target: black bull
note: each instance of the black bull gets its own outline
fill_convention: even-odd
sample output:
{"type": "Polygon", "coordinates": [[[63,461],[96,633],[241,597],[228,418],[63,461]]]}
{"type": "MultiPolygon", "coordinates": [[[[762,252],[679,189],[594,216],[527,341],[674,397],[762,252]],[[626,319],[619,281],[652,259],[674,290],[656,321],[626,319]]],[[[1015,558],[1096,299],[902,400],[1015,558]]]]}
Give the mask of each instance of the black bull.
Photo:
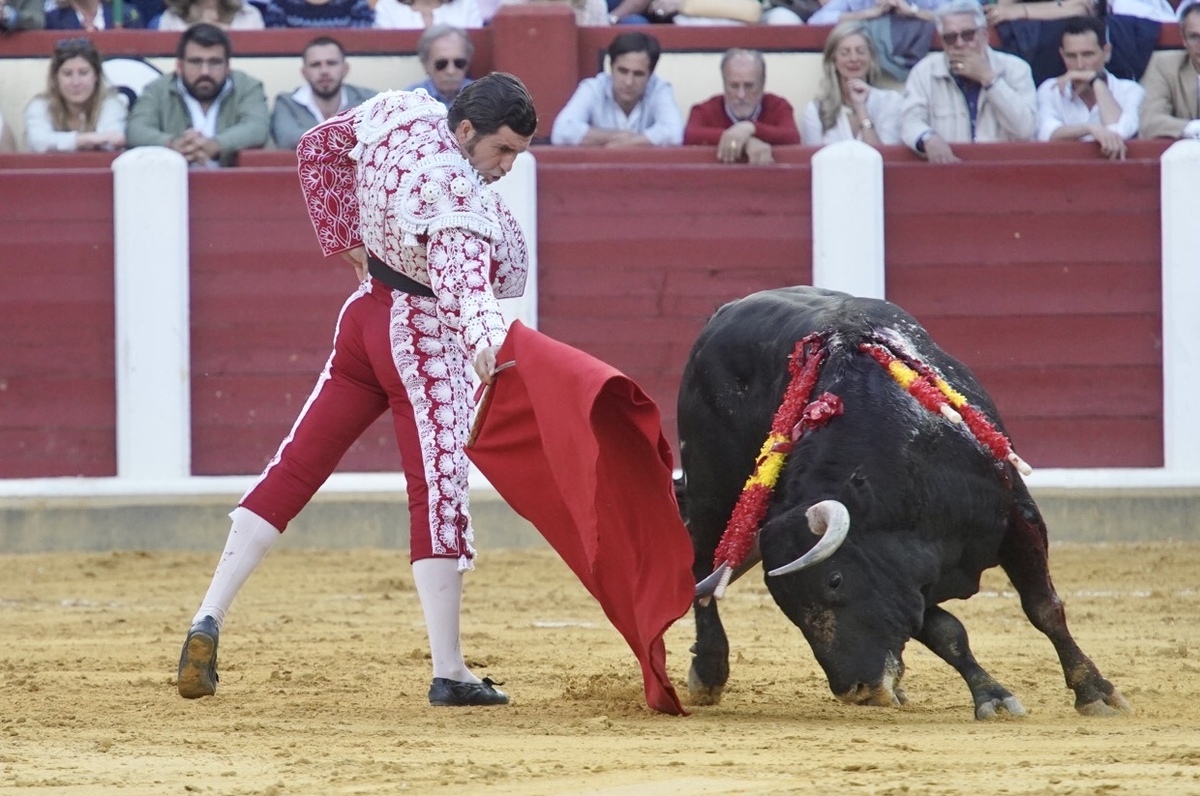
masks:
{"type": "Polygon", "coordinates": [[[966,367],[942,351],[913,317],[891,303],[806,287],[761,292],[722,307],[707,324],[693,349],[681,380],[678,415],[687,522],[695,548],[694,574],[700,584],[694,606],[697,636],[688,684],[693,704],[716,704],[729,677],[728,641],[711,594],[717,546],[763,446],[790,379],[787,362],[798,342],[816,332],[824,355],[812,396],[830,393],[841,399],[842,414],[800,435],[783,468],[754,546],[734,578],[761,560],[765,572],[787,566],[811,550],[835,516],[821,516],[811,525],[805,514],[843,505],[850,519],[841,546],[802,563],[798,571],[765,577],[770,593],[782,610],[803,632],[838,699],[857,704],[904,704],[902,651],[913,637],[957,670],[970,687],[977,719],[1025,712],[1019,701],[975,662],[963,624],[938,604],[978,592],[980,572],[999,564],[1009,577],[1032,624],[1052,641],[1080,714],[1101,715],[1129,711],[1128,703],[1074,642],[1048,571],[1046,526],[1014,463],[992,454],[966,426],[923,408],[861,345],[882,343],[917,367],[928,366],[1003,433],[993,402],[966,367]]]}

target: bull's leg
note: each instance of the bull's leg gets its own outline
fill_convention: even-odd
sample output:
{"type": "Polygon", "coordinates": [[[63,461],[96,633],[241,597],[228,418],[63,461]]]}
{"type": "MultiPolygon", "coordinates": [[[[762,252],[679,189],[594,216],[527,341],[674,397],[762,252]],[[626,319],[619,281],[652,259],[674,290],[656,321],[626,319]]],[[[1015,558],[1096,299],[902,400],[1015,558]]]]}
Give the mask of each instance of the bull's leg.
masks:
{"type": "Polygon", "coordinates": [[[697,639],[691,650],[694,655],[688,675],[690,702],[695,705],[713,705],[718,704],[729,675],[729,651],[728,640],[718,613],[717,602],[714,598],[704,605],[698,600],[693,603],[697,639]]]}
{"type": "Polygon", "coordinates": [[[1022,705],[1010,692],[979,665],[970,650],[968,636],[964,626],[955,616],[936,605],[926,609],[921,630],[915,635],[916,639],[949,664],[963,677],[971,691],[976,718],[982,720],[994,718],[1002,711],[1015,716],[1025,716],[1026,712],[1022,705]]]}
{"type": "Polygon", "coordinates": [[[1047,538],[1044,522],[1032,503],[1023,508],[1014,508],[1009,527],[999,551],[999,561],[1020,596],[1023,610],[1033,625],[1050,639],[1058,655],[1068,687],[1075,692],[1075,707],[1079,714],[1097,716],[1132,712],[1129,704],[1112,683],[1105,679],[1091,660],[1079,647],[1068,630],[1063,603],[1056,592],[1049,574],[1047,538]]]}

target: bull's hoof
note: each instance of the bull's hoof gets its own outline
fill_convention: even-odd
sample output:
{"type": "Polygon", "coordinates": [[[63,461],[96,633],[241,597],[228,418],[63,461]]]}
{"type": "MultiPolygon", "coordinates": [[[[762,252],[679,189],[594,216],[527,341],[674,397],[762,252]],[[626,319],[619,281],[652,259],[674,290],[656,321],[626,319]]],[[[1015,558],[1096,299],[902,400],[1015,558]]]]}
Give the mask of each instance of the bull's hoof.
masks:
{"type": "Polygon", "coordinates": [[[1076,703],[1076,709],[1079,714],[1087,716],[1111,717],[1115,716],[1130,715],[1134,712],[1132,707],[1119,691],[1114,688],[1110,694],[1100,699],[1085,703],[1076,703]]]}
{"type": "Polygon", "coordinates": [[[1025,717],[1028,713],[1016,697],[1010,695],[1006,697],[990,699],[975,706],[975,719],[983,721],[997,719],[1002,713],[1014,717],[1025,717]]]}
{"type": "Polygon", "coordinates": [[[724,684],[718,685],[708,685],[702,682],[697,675],[693,667],[688,674],[689,704],[697,706],[712,706],[720,703],[724,688],[724,684]]]}

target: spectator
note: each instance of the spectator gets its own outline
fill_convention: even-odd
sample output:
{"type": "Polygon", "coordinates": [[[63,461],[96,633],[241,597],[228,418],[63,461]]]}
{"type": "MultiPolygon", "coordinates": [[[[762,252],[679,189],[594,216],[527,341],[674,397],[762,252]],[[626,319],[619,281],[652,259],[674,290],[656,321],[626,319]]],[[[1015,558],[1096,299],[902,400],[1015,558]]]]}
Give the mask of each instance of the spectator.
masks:
{"type": "Polygon", "coordinates": [[[905,81],[911,68],[928,53],[932,45],[935,31],[934,11],[942,0],[829,0],[807,20],[813,25],[833,25],[841,22],[858,21],[863,23],[864,35],[871,40],[878,68],[897,80],[905,81]]]}
{"type": "Polygon", "coordinates": [[[259,10],[243,0],[167,0],[166,7],[158,22],[158,29],[162,31],[183,31],[194,24],[203,22],[215,25],[226,30],[255,30],[264,28],[264,21],[259,10]]]}
{"type": "Polygon", "coordinates": [[[422,29],[437,24],[444,24],[462,28],[481,28],[485,24],[478,0],[378,0],[375,6],[375,22],[374,27],[384,29],[422,29]]]}
{"type": "Polygon", "coordinates": [[[654,22],[667,22],[679,25],[716,25],[753,24],[759,22],[763,13],[763,6],[756,0],[651,0],[648,6],[648,14],[654,22]]]}
{"type": "Polygon", "coordinates": [[[1142,80],[1146,95],[1141,112],[1140,133],[1142,137],[1187,138],[1200,139],[1200,12],[1200,3],[1193,2],[1180,6],[1179,26],[1185,49],[1181,52],[1164,52],[1156,54],[1142,80]]]}
{"type": "Polygon", "coordinates": [[[426,79],[409,87],[410,91],[422,89],[450,109],[460,90],[475,81],[467,77],[475,48],[467,33],[460,28],[444,24],[436,24],[426,29],[418,43],[419,59],[427,75],[426,79]]]}
{"type": "Polygon", "coordinates": [[[45,11],[45,29],[80,30],[92,32],[120,27],[134,29],[145,28],[145,22],[136,5],[130,3],[123,6],[122,19],[119,26],[114,18],[113,6],[110,0],[58,0],[55,8],[45,11]]]}
{"type": "Polygon", "coordinates": [[[752,164],[773,163],[772,145],[799,145],[800,138],[791,104],[784,98],[765,92],[765,61],[761,52],[743,49],[729,49],[723,56],[720,64],[724,92],[692,107],[684,134],[684,144],[717,144],[717,160],[728,163],[738,162],[744,158],[752,164]]]}
{"type": "Polygon", "coordinates": [[[268,0],[262,13],[265,25],[269,28],[370,28],[374,23],[375,13],[369,0],[283,0],[268,0]]]}
{"type": "Polygon", "coordinates": [[[0,0],[0,32],[43,29],[45,25],[45,10],[43,0],[0,0]]]}
{"type": "Polygon", "coordinates": [[[194,166],[230,165],[239,150],[262,147],[266,143],[269,131],[268,109],[262,83],[242,72],[230,69],[231,44],[227,34],[215,25],[200,23],[189,28],[182,34],[177,49],[176,71],[156,79],[144,88],[130,115],[126,133],[128,146],[165,146],[180,152],[194,166]]]}
{"type": "Polygon", "coordinates": [[[306,83],[294,91],[277,95],[271,117],[271,131],[273,139],[279,147],[294,150],[303,134],[321,122],[362,103],[379,93],[371,89],[344,83],[350,69],[342,45],[333,38],[322,36],[310,41],[302,53],[303,64],[301,73],[306,83]]]}
{"type": "Polygon", "coordinates": [[[1098,11],[1098,0],[999,0],[987,5],[985,13],[988,24],[995,27],[1001,43],[999,50],[1022,58],[1030,65],[1035,85],[1039,85],[1047,79],[1058,76],[1064,72],[1064,66],[1058,51],[1066,19],[1082,16],[1094,16],[1098,11]]]}
{"type": "Polygon", "coordinates": [[[10,153],[16,151],[16,144],[11,129],[6,125],[2,116],[0,116],[0,153],[10,153]]]}
{"type": "Polygon", "coordinates": [[[829,34],[823,50],[822,76],[818,95],[806,105],[802,121],[804,144],[818,146],[845,140],[856,139],[875,147],[900,143],[900,114],[902,98],[899,92],[879,88],[880,73],[875,45],[866,32],[864,23],[856,21],[839,23],[829,34]]]}
{"type": "Polygon", "coordinates": [[[562,145],[585,145],[611,147],[680,145],[683,138],[683,123],[670,83],[653,74],[661,52],[660,43],[652,36],[637,31],[618,35],[609,46],[608,53],[611,75],[603,72],[594,77],[584,79],[553,123],[551,143],[562,145]]]}
{"type": "Polygon", "coordinates": [[[34,152],[119,149],[125,145],[125,127],[128,110],[125,97],[105,84],[99,52],[87,38],[61,40],[54,48],[48,71],[47,90],[31,99],[25,110],[25,134],[29,149],[34,152]]]}
{"type": "Polygon", "coordinates": [[[1045,81],[1038,87],[1038,139],[1043,140],[1080,140],[1096,142],[1105,156],[1111,159],[1124,159],[1127,148],[1124,140],[1137,136],[1139,111],[1145,92],[1136,82],[1113,77],[1104,68],[1111,54],[1111,46],[1106,40],[1104,22],[1097,17],[1080,17],[1068,21],[1064,28],[1060,50],[1067,71],[1062,76],[1045,81]]]}
{"type": "Polygon", "coordinates": [[[1036,130],[1036,92],[1029,65],[1018,57],[993,50],[988,46],[986,20],[981,6],[974,0],[950,0],[936,11],[938,29],[945,52],[929,54],[914,67],[906,84],[901,113],[901,135],[905,144],[935,163],[958,162],[950,143],[1033,140],[1036,130]]]}

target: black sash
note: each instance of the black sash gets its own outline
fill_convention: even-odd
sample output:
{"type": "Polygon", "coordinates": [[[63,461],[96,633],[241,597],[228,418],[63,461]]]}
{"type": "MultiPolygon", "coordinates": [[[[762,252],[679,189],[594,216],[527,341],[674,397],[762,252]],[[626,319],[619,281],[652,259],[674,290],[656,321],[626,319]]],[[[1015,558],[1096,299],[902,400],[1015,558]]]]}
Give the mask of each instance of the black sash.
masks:
{"type": "Polygon", "coordinates": [[[368,253],[367,262],[370,275],[389,287],[413,295],[434,298],[435,294],[431,288],[412,279],[392,269],[372,254],[368,253]]]}

